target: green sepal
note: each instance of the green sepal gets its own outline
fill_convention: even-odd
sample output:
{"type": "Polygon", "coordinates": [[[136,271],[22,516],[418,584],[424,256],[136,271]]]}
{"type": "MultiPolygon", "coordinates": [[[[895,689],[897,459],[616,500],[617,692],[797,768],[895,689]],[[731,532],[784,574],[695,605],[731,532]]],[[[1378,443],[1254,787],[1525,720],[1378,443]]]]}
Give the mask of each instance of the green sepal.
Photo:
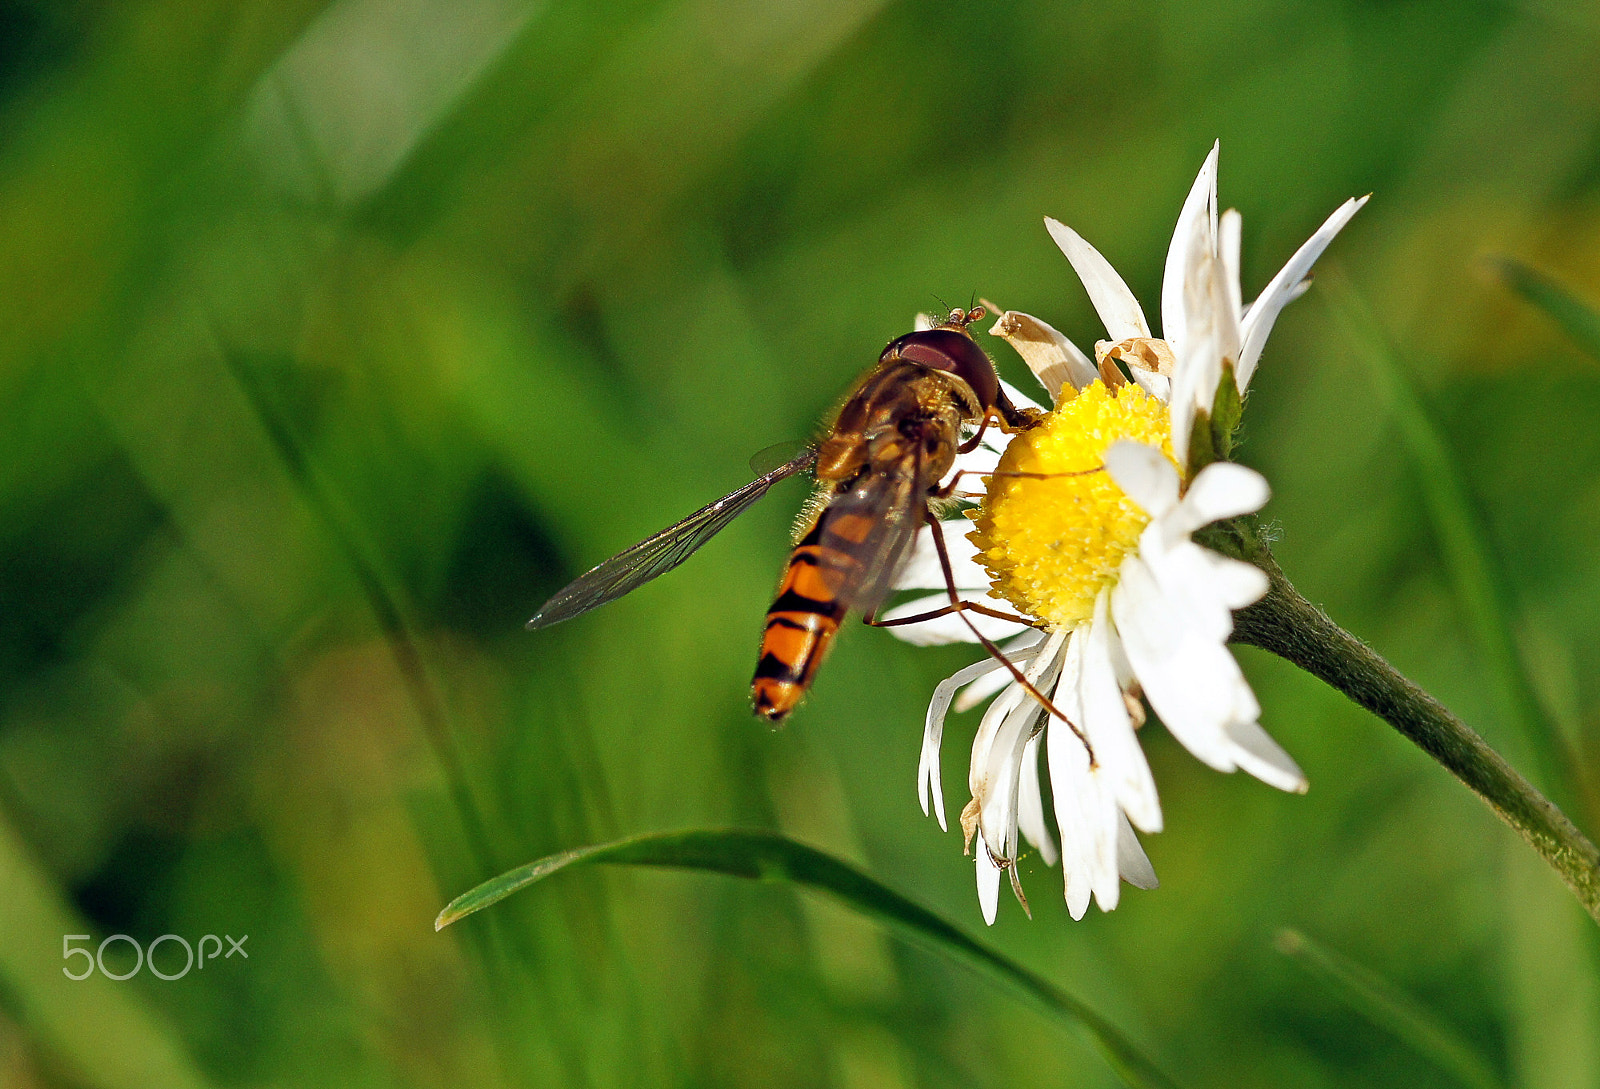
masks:
{"type": "Polygon", "coordinates": [[[1222,369],[1222,373],[1214,399],[1210,420],[1210,429],[1217,460],[1227,460],[1231,455],[1234,435],[1241,421],[1243,400],[1235,378],[1233,364],[1225,359],[1222,369]]]}
{"type": "Polygon", "coordinates": [[[1217,460],[1214,435],[1211,427],[1209,413],[1196,411],[1189,437],[1189,448],[1187,454],[1187,480],[1192,480],[1197,473],[1207,465],[1217,460]]]}
{"type": "Polygon", "coordinates": [[[1242,416],[1242,398],[1235,380],[1231,362],[1224,361],[1222,373],[1210,412],[1197,411],[1190,434],[1189,449],[1187,453],[1188,479],[1192,480],[1199,471],[1212,462],[1229,459],[1233,445],[1233,437],[1242,416]]]}

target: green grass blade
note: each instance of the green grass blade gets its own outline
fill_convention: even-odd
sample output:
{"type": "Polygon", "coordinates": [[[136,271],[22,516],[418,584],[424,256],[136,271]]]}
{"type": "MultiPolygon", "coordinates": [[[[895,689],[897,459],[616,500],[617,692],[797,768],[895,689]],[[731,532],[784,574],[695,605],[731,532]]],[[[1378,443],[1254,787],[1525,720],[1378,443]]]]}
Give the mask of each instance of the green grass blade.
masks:
{"type": "Polygon", "coordinates": [[[1504,1083],[1481,1056],[1451,1028],[1411,996],[1362,965],[1292,929],[1284,929],[1275,938],[1276,949],[1289,956],[1375,1026],[1390,1033],[1460,1083],[1473,1089],[1504,1089],[1504,1083]]]}
{"type": "Polygon", "coordinates": [[[436,931],[531,884],[578,863],[606,863],[685,869],[803,886],[829,893],[857,912],[892,926],[910,939],[935,952],[972,965],[1012,987],[1046,1013],[1086,1029],[1123,1081],[1132,1086],[1175,1086],[1117,1027],[1042,977],[974,940],[948,921],[903,896],[848,863],[780,835],[760,831],[698,830],[649,835],[581,848],[540,859],[496,877],[454,899],[435,920],[436,931]]]}
{"type": "Polygon", "coordinates": [[[1448,577],[1480,653],[1495,704],[1509,730],[1497,738],[1517,763],[1526,760],[1538,785],[1566,812],[1575,812],[1579,792],[1568,771],[1575,761],[1565,752],[1561,733],[1538,699],[1513,639],[1511,594],[1460,473],[1456,457],[1409,378],[1408,370],[1365,305],[1348,283],[1334,283],[1334,309],[1369,370],[1399,430],[1402,443],[1415,467],[1429,520],[1437,536],[1448,577]]]}
{"type": "Polygon", "coordinates": [[[1542,311],[1564,330],[1581,349],[1596,360],[1600,362],[1600,312],[1549,275],[1511,258],[1497,258],[1491,265],[1511,289],[1542,311]]]}

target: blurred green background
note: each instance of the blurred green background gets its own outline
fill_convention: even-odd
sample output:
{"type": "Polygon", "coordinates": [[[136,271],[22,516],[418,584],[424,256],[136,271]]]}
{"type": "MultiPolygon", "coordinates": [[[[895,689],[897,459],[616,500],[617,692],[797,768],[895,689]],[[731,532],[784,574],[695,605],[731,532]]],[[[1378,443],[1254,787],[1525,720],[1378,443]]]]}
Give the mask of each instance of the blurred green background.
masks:
{"type": "MultiPolygon", "coordinates": [[[[648,870],[575,870],[436,936],[429,924],[445,900],[499,869],[569,847],[651,830],[728,825],[778,829],[850,859],[969,930],[983,930],[960,838],[919,814],[914,783],[924,705],[934,681],[975,658],[970,649],[917,650],[853,624],[788,729],[768,733],[746,709],[754,646],[804,486],[788,483],[671,577],[564,627],[529,635],[521,622],[575,573],[742,482],[753,451],[810,434],[840,391],[917,312],[982,296],[1042,316],[1087,346],[1102,330],[1040,217],[1066,220],[1104,251],[1155,314],[1162,259],[1179,204],[1213,139],[1222,139],[1222,202],[1242,210],[1247,299],[1341,199],[1377,194],[1322,262],[1325,283],[1281,320],[1253,388],[1241,457],[1272,479],[1280,561],[1301,589],[1522,762],[1525,752],[1450,579],[1372,355],[1338,318],[1338,292],[1364,300],[1447,442],[1507,585],[1508,629],[1560,738],[1576,820],[1595,827],[1587,770],[1600,739],[1600,365],[1496,277],[1484,257],[1510,254],[1600,298],[1600,11],[1577,0],[1102,5],[458,0],[74,2],[0,3],[0,1083],[6,1086],[1105,1086],[1113,1075],[1089,1045],[983,980],[791,888],[648,870]],[[62,935],[248,935],[247,952],[176,979],[64,980],[62,935]]],[[[1146,843],[1164,886],[1072,924],[1055,870],[1023,860],[1034,920],[1008,902],[984,939],[1105,1012],[1187,1086],[1465,1085],[1273,944],[1291,926],[1385,979],[1475,1052],[1492,1085],[1600,1086],[1600,983],[1594,927],[1557,881],[1480,803],[1390,729],[1277,659],[1242,649],[1269,728],[1311,776],[1304,798],[1205,770],[1156,726],[1144,734],[1170,829],[1146,843]]],[[[951,719],[945,788],[960,807],[972,714],[951,719]]],[[[123,942],[105,953],[113,972],[133,966],[123,942]]]]}

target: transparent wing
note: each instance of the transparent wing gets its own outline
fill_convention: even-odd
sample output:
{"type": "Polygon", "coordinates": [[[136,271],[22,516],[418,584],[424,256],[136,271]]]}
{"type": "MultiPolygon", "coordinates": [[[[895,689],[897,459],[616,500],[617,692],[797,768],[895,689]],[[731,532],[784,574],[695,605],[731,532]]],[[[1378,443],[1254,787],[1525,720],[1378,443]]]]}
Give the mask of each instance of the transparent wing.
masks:
{"type": "Polygon", "coordinates": [[[926,508],[929,482],[919,458],[902,473],[869,474],[847,489],[834,494],[819,518],[819,570],[836,598],[847,607],[870,611],[882,602],[892,590],[894,577],[909,556],[926,508]]]}
{"type": "Polygon", "coordinates": [[[786,440],[766,447],[751,456],[748,463],[752,474],[762,475],[789,462],[806,450],[812,448],[812,444],[802,440],[786,440]]]}
{"type": "Polygon", "coordinates": [[[526,625],[528,629],[542,628],[567,620],[622,596],[684,562],[693,553],[758,500],[777,482],[811,467],[816,457],[816,449],[808,449],[786,462],[656,534],[597,565],[551,597],[526,625]]]}

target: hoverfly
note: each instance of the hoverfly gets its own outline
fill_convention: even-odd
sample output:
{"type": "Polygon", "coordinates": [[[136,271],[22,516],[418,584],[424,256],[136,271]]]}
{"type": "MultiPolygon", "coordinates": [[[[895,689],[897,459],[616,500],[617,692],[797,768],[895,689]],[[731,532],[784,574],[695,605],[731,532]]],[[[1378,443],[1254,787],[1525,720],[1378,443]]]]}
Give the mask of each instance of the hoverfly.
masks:
{"type": "Polygon", "coordinates": [[[531,629],[552,625],[607,603],[677,566],[784,478],[811,468],[818,484],[808,525],[792,552],[767,618],[751,691],[755,714],[777,724],[799,704],[847,611],[861,609],[869,622],[890,591],[923,523],[931,524],[952,599],[949,608],[896,622],[901,623],[965,609],[991,611],[957,598],[931,502],[951,493],[939,486],[959,453],[973,450],[992,420],[1009,433],[1033,425],[1032,410],[1019,409],[1006,398],[993,363],[972,338],[968,327],[985,315],[982,306],[954,311],[940,325],[899,336],[885,347],[876,366],[855,385],[821,443],[585,573],[546,602],[527,625],[531,629]],[[962,426],[975,425],[978,431],[963,444],[962,426]]]}

